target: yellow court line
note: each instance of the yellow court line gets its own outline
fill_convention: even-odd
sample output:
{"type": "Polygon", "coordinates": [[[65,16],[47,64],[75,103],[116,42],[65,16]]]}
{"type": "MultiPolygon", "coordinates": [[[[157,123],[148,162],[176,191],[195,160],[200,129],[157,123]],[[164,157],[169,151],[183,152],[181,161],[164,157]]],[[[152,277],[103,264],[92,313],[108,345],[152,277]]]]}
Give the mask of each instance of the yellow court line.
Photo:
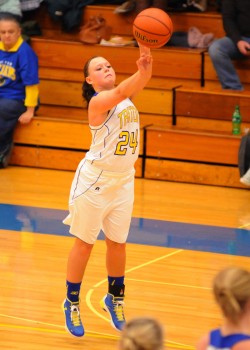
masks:
{"type": "MultiPolygon", "coordinates": [[[[140,265],[137,266],[129,269],[124,272],[127,273],[138,269],[145,266],[149,265],[153,263],[164,259],[181,252],[184,250],[182,249],[180,249],[175,251],[160,257],[149,261],[140,265]]],[[[104,283],[108,282],[107,281],[107,277],[106,279],[102,280],[93,286],[94,288],[98,287],[104,283]]]]}
{"type": "Polygon", "coordinates": [[[167,347],[170,348],[172,348],[176,350],[176,349],[187,350],[195,350],[195,348],[193,347],[191,347],[179,345],[175,344],[177,345],[172,345],[168,343],[167,342],[167,347]]]}
{"type": "Polygon", "coordinates": [[[167,341],[166,344],[168,348],[180,349],[187,350],[194,350],[196,349],[192,346],[187,345],[183,344],[170,341],[167,341]]]}
{"type": "MultiPolygon", "coordinates": [[[[19,329],[33,331],[37,331],[46,333],[65,334],[69,334],[64,330],[55,330],[46,328],[15,325],[6,324],[0,323],[0,328],[6,328],[19,329]]],[[[87,337],[95,338],[108,339],[115,340],[117,341],[120,337],[118,336],[95,332],[88,331],[84,334],[84,338],[87,337]]],[[[176,349],[180,349],[193,350],[195,349],[192,347],[173,342],[168,341],[164,343],[169,347],[172,347],[176,349]]]]}
{"type": "MultiPolygon", "coordinates": [[[[107,282],[107,279],[105,279],[94,285],[94,287],[90,289],[89,290],[86,295],[85,299],[86,303],[89,308],[95,315],[104,320],[108,322],[110,322],[110,320],[97,311],[93,306],[91,302],[91,297],[95,288],[99,287],[102,284],[107,282]]],[[[151,264],[158,261],[162,260],[178,253],[182,252],[184,250],[177,250],[175,251],[165,255],[149,261],[146,263],[144,263],[134,267],[127,270],[126,269],[126,273],[133,271],[140,268],[151,264]]]]}
{"type": "MultiPolygon", "coordinates": [[[[47,326],[51,326],[59,328],[63,328],[65,331],[66,332],[65,328],[63,325],[53,324],[45,322],[35,320],[13,316],[4,314],[0,314],[0,316],[13,319],[24,321],[47,326]]],[[[94,334],[111,337],[117,337],[112,335],[104,333],[92,331],[86,331],[89,333],[94,334]]],[[[9,325],[7,326],[14,327],[29,327],[27,326],[9,325]]],[[[3,326],[3,324],[0,324],[0,326],[3,326]]],[[[35,327],[34,327],[34,329],[39,329],[35,327]]]]}
{"type": "Polygon", "coordinates": [[[110,322],[110,320],[97,311],[96,310],[93,306],[91,302],[91,296],[93,293],[94,289],[92,288],[90,289],[89,289],[86,295],[85,300],[87,305],[92,312],[100,318],[108,322],[110,322]]]}
{"type": "Polygon", "coordinates": [[[203,287],[192,285],[178,284],[165,282],[161,282],[148,280],[135,279],[126,277],[126,280],[138,282],[143,282],[153,284],[169,285],[170,286],[183,287],[196,289],[211,290],[211,288],[209,287],[203,287]]]}
{"type": "Polygon", "coordinates": [[[154,259],[142,264],[130,269],[126,270],[126,273],[136,270],[145,266],[147,266],[153,263],[164,259],[172,256],[181,252],[183,252],[183,249],[179,249],[175,251],[171,253],[170,253],[158,258],[154,259]]]}
{"type": "Polygon", "coordinates": [[[246,223],[248,224],[245,224],[241,226],[237,227],[240,229],[243,228],[250,227],[250,223],[246,223]]]}
{"type": "Polygon", "coordinates": [[[10,318],[12,319],[24,321],[38,324],[42,324],[44,325],[51,326],[55,327],[64,328],[64,326],[60,325],[53,324],[45,322],[29,319],[16,316],[9,315],[3,314],[0,313],[0,316],[10,318]]]}
{"type": "MultiPolygon", "coordinates": [[[[62,334],[67,333],[65,329],[63,330],[55,329],[51,329],[38,327],[24,326],[20,325],[16,325],[4,324],[0,323],[0,327],[3,327],[15,329],[21,329],[35,331],[39,331],[49,333],[55,333],[62,334]]],[[[25,321],[27,321],[26,319],[25,321]]]]}
{"type": "MultiPolygon", "coordinates": [[[[65,329],[56,329],[56,330],[38,327],[31,327],[27,326],[15,325],[0,324],[0,327],[7,327],[15,329],[26,329],[39,331],[43,332],[56,333],[62,334],[67,333],[65,329]]],[[[0,313],[0,316],[22,321],[31,322],[37,324],[56,327],[59,328],[65,328],[61,325],[53,324],[35,320],[23,318],[16,316],[6,315],[0,313]]],[[[184,250],[179,250],[155,259],[143,264],[137,266],[126,271],[127,272],[133,271],[142,267],[176,254],[184,250]]],[[[97,332],[87,331],[86,336],[99,338],[114,339],[118,339],[118,337],[111,335],[97,332]]],[[[100,317],[109,322],[109,320],[100,314],[96,312],[91,303],[90,298],[94,290],[93,288],[88,291],[86,296],[86,300],[87,304],[92,311],[93,312],[100,317]]],[[[182,349],[193,350],[193,348],[189,346],[184,344],[167,341],[169,347],[173,347],[178,349],[182,349]]],[[[105,279],[94,286],[98,286],[102,283],[105,283],[108,279],[105,279]]]]}
{"type": "MultiPolygon", "coordinates": [[[[0,327],[3,327],[17,329],[22,329],[27,330],[44,332],[48,333],[67,334],[68,334],[66,330],[55,330],[46,328],[36,327],[25,326],[17,325],[1,324],[0,322],[0,327]]],[[[117,336],[102,333],[87,331],[86,331],[84,335],[85,338],[85,336],[89,337],[107,339],[112,339],[117,340],[120,338],[117,336]]]]}
{"type": "MultiPolygon", "coordinates": [[[[105,279],[95,284],[93,288],[89,289],[86,295],[85,300],[87,305],[92,312],[97,316],[110,323],[110,319],[109,319],[105,317],[97,311],[96,310],[93,306],[91,302],[91,297],[94,291],[94,288],[98,287],[102,284],[107,282],[107,279],[105,279]]],[[[142,267],[147,266],[153,263],[164,259],[174,255],[183,251],[184,250],[180,249],[160,257],[139,265],[130,269],[126,270],[126,273],[136,270],[142,267]]],[[[171,347],[177,349],[194,350],[194,348],[193,347],[188,345],[170,341],[167,341],[168,347],[171,347]]]]}
{"type": "MultiPolygon", "coordinates": [[[[86,298],[86,302],[89,308],[94,314],[108,322],[110,322],[110,319],[107,318],[103,316],[103,315],[96,311],[96,310],[92,305],[91,300],[91,296],[94,290],[93,288],[88,291],[85,300],[86,298]]],[[[194,348],[188,345],[183,344],[172,341],[167,341],[168,346],[171,347],[178,348],[176,349],[181,349],[194,350],[194,348]],[[172,346],[171,345],[172,343],[172,346]]]]}

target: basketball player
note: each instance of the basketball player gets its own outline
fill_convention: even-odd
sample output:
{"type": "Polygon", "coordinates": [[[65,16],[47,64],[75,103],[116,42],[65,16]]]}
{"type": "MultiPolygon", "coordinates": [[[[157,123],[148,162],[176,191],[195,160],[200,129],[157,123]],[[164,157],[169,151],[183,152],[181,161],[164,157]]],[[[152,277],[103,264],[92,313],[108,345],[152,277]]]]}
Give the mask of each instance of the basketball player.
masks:
{"type": "Polygon", "coordinates": [[[84,329],[81,321],[79,301],[81,282],[94,244],[101,228],[105,234],[106,246],[106,264],[108,279],[108,292],[101,301],[101,306],[110,316],[112,326],[119,331],[123,328],[125,321],[123,309],[125,288],[124,280],[126,257],[126,242],[130,226],[134,197],[134,165],[139,153],[139,139],[140,133],[139,114],[131,99],[145,87],[152,74],[152,59],[149,48],[143,46],[139,47],[140,55],[137,61],[137,72],[115,87],[116,76],[114,70],[109,61],[102,57],[94,57],[88,60],[84,68],[85,80],[83,84],[83,96],[86,100],[88,105],[88,117],[92,138],[90,149],[77,168],[71,189],[69,201],[69,214],[63,222],[70,225],[70,233],[76,237],[68,259],[66,288],[67,286],[67,295],[63,305],[66,321],[66,328],[73,336],[80,337],[84,335],[84,329]]]}
{"type": "Polygon", "coordinates": [[[213,287],[214,296],[217,302],[220,307],[224,317],[224,321],[221,327],[212,331],[204,336],[200,339],[196,349],[199,350],[243,350],[250,349],[250,272],[241,268],[233,267],[225,269],[218,273],[214,280],[213,287]]]}

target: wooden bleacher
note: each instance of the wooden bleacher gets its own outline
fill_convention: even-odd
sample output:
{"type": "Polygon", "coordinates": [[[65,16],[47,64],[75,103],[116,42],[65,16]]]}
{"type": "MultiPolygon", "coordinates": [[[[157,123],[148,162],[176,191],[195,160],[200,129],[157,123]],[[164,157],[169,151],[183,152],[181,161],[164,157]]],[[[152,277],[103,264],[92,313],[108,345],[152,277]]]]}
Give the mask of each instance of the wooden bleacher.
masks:
{"type": "Polygon", "coordinates": [[[175,127],[169,128],[161,128],[153,126],[149,126],[146,130],[146,151],[145,178],[173,181],[234,187],[242,187],[239,184],[239,171],[237,167],[238,161],[238,152],[240,141],[240,136],[234,136],[227,132],[209,132],[205,130],[190,129],[175,127]]]}
{"type": "MultiPolygon", "coordinates": [[[[202,33],[207,33],[211,32],[214,33],[215,37],[219,37],[223,36],[224,32],[221,19],[221,16],[218,12],[212,11],[210,12],[201,13],[197,13],[173,12],[169,13],[170,16],[173,22],[174,31],[186,31],[190,28],[194,26],[200,29],[202,33]]],[[[102,15],[106,19],[108,24],[112,26],[113,31],[112,31],[114,35],[120,35],[130,37],[132,37],[132,24],[135,17],[135,14],[127,15],[118,15],[114,13],[115,6],[112,5],[108,6],[97,5],[93,6],[87,6],[83,14],[83,21],[85,21],[92,16],[98,15],[102,15]]]]}
{"type": "MultiPolygon", "coordinates": [[[[213,65],[208,53],[206,51],[204,54],[204,71],[203,69],[204,75],[203,79],[204,83],[204,86],[211,87],[215,87],[213,86],[218,85],[218,78],[215,71],[213,67],[213,65]]],[[[242,83],[243,83],[244,86],[249,92],[250,88],[250,59],[245,59],[247,60],[235,61],[234,63],[242,83]]]]}
{"type": "MultiPolygon", "coordinates": [[[[73,41],[52,40],[43,38],[34,38],[31,45],[38,55],[41,69],[47,67],[59,70],[64,69],[60,76],[64,79],[64,74],[68,81],[72,73],[72,79],[83,81],[83,75],[82,71],[84,62],[92,56],[101,55],[108,58],[114,67],[118,75],[128,75],[136,72],[136,60],[138,57],[138,49],[134,47],[110,47],[98,45],[84,45],[81,43],[73,41]]],[[[202,57],[203,49],[185,49],[167,48],[166,47],[159,49],[154,49],[152,54],[156,63],[154,69],[153,78],[148,87],[163,88],[167,88],[182,84],[193,85],[200,85],[202,74],[202,57]]]]}
{"type": "MultiPolygon", "coordinates": [[[[215,37],[220,37],[224,35],[224,32],[220,14],[213,9],[208,12],[200,13],[171,12],[169,14],[173,22],[174,27],[174,31],[185,31],[194,26],[200,29],[202,33],[206,33],[210,32],[214,33],[215,37]]],[[[114,13],[115,5],[92,5],[84,7],[82,18],[82,25],[92,16],[101,15],[105,18],[107,22],[112,28],[112,35],[119,35],[132,38],[132,24],[135,17],[134,13],[126,15],[118,15],[114,13]]],[[[42,3],[36,17],[36,19],[40,25],[43,31],[43,35],[49,38],[62,38],[72,40],[78,40],[78,30],[68,33],[63,32],[61,26],[60,21],[56,22],[51,19],[47,12],[46,4],[42,3]]]]}
{"type": "MultiPolygon", "coordinates": [[[[154,179],[236,187],[243,187],[239,182],[239,173],[237,165],[240,136],[231,136],[231,117],[235,104],[240,104],[243,120],[243,129],[250,127],[249,101],[250,95],[246,92],[242,93],[222,90],[205,49],[164,48],[152,50],[154,61],[153,76],[148,85],[134,101],[141,115],[141,150],[140,157],[136,165],[136,176],[154,179]]],[[[138,55],[138,49],[134,47],[109,47],[97,45],[85,45],[79,42],[77,31],[70,33],[63,33],[59,23],[52,22],[45,10],[45,6],[41,6],[41,14],[37,18],[43,30],[43,37],[33,38],[31,43],[39,58],[40,91],[41,105],[37,115],[29,125],[19,125],[15,133],[15,146],[12,159],[12,164],[70,170],[74,170],[88,148],[90,143],[90,135],[87,123],[87,112],[81,96],[81,87],[83,79],[82,65],[91,56],[101,55],[109,59],[116,70],[118,83],[136,70],[135,62],[138,55]]],[[[212,12],[204,13],[171,13],[175,31],[186,31],[192,26],[196,26],[203,32],[213,32],[217,38],[224,35],[220,13],[212,12]]],[[[91,5],[84,8],[82,23],[93,15],[103,15],[113,29],[113,34],[131,37],[133,16],[123,16],[114,14],[114,6],[91,5]]],[[[244,82],[250,86],[249,61],[238,67],[244,82]]]]}
{"type": "Polygon", "coordinates": [[[91,136],[87,122],[66,120],[53,118],[39,117],[35,117],[29,125],[18,125],[15,131],[15,145],[12,158],[12,163],[24,166],[32,166],[52,169],[71,170],[75,170],[80,160],[81,160],[88,149],[91,141],[91,136]]]}
{"type": "Polygon", "coordinates": [[[242,116],[242,130],[250,128],[250,112],[249,108],[250,98],[250,92],[248,91],[239,92],[230,90],[229,91],[218,89],[217,90],[204,88],[198,89],[190,89],[181,87],[176,89],[175,94],[175,115],[176,125],[183,127],[201,130],[212,130],[220,132],[221,131],[231,132],[232,124],[231,120],[235,105],[239,105],[242,116]]]}

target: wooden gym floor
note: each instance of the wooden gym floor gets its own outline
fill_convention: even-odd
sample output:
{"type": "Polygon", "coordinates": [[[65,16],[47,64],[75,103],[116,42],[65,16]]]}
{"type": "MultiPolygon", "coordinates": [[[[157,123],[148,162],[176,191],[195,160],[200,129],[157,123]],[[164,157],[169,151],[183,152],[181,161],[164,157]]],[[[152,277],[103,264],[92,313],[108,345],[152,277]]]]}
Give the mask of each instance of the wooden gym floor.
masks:
{"type": "MultiPolygon", "coordinates": [[[[220,313],[214,302],[211,290],[211,281],[218,270],[229,265],[237,265],[250,269],[250,189],[237,189],[136,179],[135,203],[127,252],[126,287],[125,311],[127,319],[139,316],[147,315],[158,318],[164,326],[166,333],[166,349],[194,349],[197,339],[210,328],[220,326],[220,313]]],[[[70,186],[74,173],[21,167],[10,167],[0,171],[0,271],[1,277],[0,300],[0,349],[30,350],[71,349],[106,350],[117,349],[117,340],[119,335],[110,325],[107,316],[100,308],[99,301],[107,291],[105,264],[105,244],[101,236],[94,248],[86,273],[81,292],[81,312],[86,331],[86,337],[79,339],[72,338],[64,329],[64,321],[61,305],[65,295],[65,275],[68,253],[74,240],[67,232],[67,228],[61,222],[67,213],[67,204],[70,186]]]]}

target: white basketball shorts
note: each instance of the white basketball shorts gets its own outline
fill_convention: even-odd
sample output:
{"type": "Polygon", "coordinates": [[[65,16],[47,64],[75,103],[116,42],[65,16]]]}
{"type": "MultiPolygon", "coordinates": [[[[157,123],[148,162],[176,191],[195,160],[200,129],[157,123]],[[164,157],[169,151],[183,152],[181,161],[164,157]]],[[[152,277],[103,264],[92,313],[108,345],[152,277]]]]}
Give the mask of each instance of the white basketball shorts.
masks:
{"type": "Polygon", "coordinates": [[[125,173],[110,172],[104,171],[93,166],[88,160],[83,159],[80,163],[76,171],[71,187],[69,203],[69,215],[63,221],[64,224],[70,225],[70,233],[87,243],[94,244],[102,228],[106,237],[113,241],[120,243],[126,242],[130,226],[134,200],[134,176],[135,170],[133,169],[125,173]]]}

